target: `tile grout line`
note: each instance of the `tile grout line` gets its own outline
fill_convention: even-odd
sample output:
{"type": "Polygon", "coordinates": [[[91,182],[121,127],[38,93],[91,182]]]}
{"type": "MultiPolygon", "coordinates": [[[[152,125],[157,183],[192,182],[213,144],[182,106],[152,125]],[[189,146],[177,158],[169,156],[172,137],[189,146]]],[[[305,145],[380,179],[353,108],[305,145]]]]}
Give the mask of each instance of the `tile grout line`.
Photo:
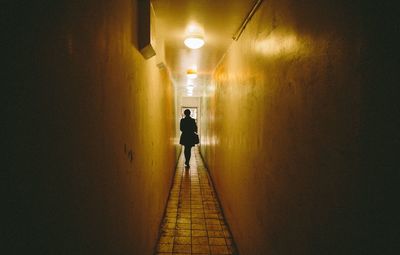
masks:
{"type": "MultiPolygon", "coordinates": [[[[177,166],[176,172],[180,174],[180,181],[179,186],[178,201],[176,207],[176,214],[174,228],[173,234],[172,249],[171,253],[175,252],[174,251],[175,245],[175,240],[177,231],[178,217],[178,211],[180,200],[181,193],[182,187],[182,182],[183,176],[181,172],[177,166]]],[[[178,163],[179,165],[179,160],[178,163]]],[[[174,181],[175,183],[175,180],[174,181]]]]}
{"type": "MultiPolygon", "coordinates": [[[[208,170],[204,164],[204,171],[206,175],[208,184],[213,191],[213,198],[214,202],[216,202],[219,209],[220,214],[218,217],[219,220],[224,222],[224,226],[228,232],[229,233],[229,237],[228,238],[225,234],[225,230],[224,229],[222,230],[224,235],[224,241],[227,247],[229,247],[232,255],[239,255],[238,251],[236,247],[236,244],[233,237],[229,226],[226,221],[226,220],[218,195],[217,195],[215,187],[208,170]],[[230,243],[229,246],[225,239],[230,239],[230,243]],[[220,216],[221,217],[223,218],[221,220],[220,216]]],[[[195,154],[199,154],[201,158],[202,161],[203,159],[201,156],[199,151],[195,154]]]]}
{"type": "MultiPolygon", "coordinates": [[[[175,185],[175,180],[178,168],[179,160],[183,152],[181,151],[179,158],[178,156],[178,161],[175,167],[173,179],[172,177],[172,184],[170,190],[169,188],[169,193],[167,199],[167,201],[162,218],[159,228],[158,235],[153,254],[156,255],[158,252],[158,246],[160,245],[160,241],[162,237],[162,232],[163,227],[162,227],[165,223],[164,221],[167,219],[168,209],[169,204],[171,200],[172,194],[173,196],[173,192],[175,185]]],[[[175,226],[177,223],[177,216],[175,220],[175,226]]]]}
{"type": "Polygon", "coordinates": [[[161,255],[184,254],[199,254],[203,252],[207,254],[232,254],[237,255],[237,251],[229,227],[225,220],[224,215],[208,170],[203,163],[197,147],[192,153],[194,161],[192,167],[188,169],[180,167],[183,157],[182,152],[179,158],[174,176],[174,181],[168,199],[166,210],[163,217],[160,234],[156,247],[155,254],[161,255]],[[196,213],[197,224],[201,226],[196,226],[196,230],[193,229],[193,213],[196,213]],[[194,237],[198,237],[195,245],[193,242],[194,237]],[[180,223],[179,219],[186,219],[180,223]],[[174,224],[169,224],[171,219],[174,224]],[[161,236],[164,238],[161,244],[161,236]],[[184,241],[185,237],[190,240],[184,241]],[[195,230],[196,236],[193,235],[195,230]],[[213,238],[212,243],[210,238],[213,238]]]}

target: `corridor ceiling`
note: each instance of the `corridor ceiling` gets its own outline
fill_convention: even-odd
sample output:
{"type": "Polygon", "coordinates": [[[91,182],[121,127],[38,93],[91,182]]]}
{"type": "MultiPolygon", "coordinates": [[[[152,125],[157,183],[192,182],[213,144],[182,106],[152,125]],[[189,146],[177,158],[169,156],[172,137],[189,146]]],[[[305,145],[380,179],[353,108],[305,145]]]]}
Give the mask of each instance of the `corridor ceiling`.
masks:
{"type": "Polygon", "coordinates": [[[186,71],[193,66],[197,67],[198,78],[192,81],[195,86],[193,96],[201,96],[203,91],[210,82],[212,73],[233,40],[232,38],[251,9],[256,0],[152,0],[154,11],[157,18],[156,29],[163,39],[165,44],[165,61],[170,71],[179,95],[185,96],[186,92],[185,87],[187,83],[186,71]],[[202,48],[193,50],[186,47],[183,42],[185,38],[187,29],[190,24],[195,24],[199,26],[203,29],[204,33],[205,44],[202,48]]]}

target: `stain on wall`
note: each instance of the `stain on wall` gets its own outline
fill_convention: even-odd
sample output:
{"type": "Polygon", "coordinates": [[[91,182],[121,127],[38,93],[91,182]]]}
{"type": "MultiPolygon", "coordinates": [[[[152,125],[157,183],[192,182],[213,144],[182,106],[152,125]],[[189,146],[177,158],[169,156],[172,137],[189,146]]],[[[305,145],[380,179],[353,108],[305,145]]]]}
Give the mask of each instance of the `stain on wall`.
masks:
{"type": "Polygon", "coordinates": [[[41,0],[33,2],[13,1],[4,5],[7,53],[3,56],[7,64],[3,81],[8,97],[4,100],[3,115],[6,124],[5,157],[7,196],[5,203],[7,210],[6,236],[2,238],[11,254],[19,254],[27,251],[40,254],[151,254],[155,245],[175,166],[177,149],[173,143],[175,135],[175,105],[172,85],[166,70],[157,68],[157,58],[145,60],[136,48],[137,14],[137,1],[51,1],[41,0]]]}
{"type": "MultiPolygon", "coordinates": [[[[382,47],[392,26],[378,34],[385,37],[378,38],[364,25],[374,23],[369,18],[374,17],[373,8],[366,3],[358,4],[341,1],[273,1],[264,2],[247,26],[240,39],[232,44],[215,72],[213,84],[215,91],[202,100],[203,140],[201,151],[209,168],[226,217],[241,254],[370,254],[370,252],[387,250],[390,245],[378,246],[379,241],[387,243],[391,232],[384,229],[379,222],[388,215],[371,209],[384,203],[377,203],[380,194],[375,192],[386,185],[372,180],[374,175],[379,176],[387,174],[388,169],[373,169],[368,164],[375,161],[377,156],[371,142],[365,150],[366,141],[379,140],[383,135],[376,135],[383,130],[390,131],[389,136],[395,134],[391,123],[388,127],[385,111],[380,104],[385,102],[384,94],[391,103],[390,91],[393,80],[375,69],[388,54],[373,52],[382,47]],[[374,94],[371,80],[380,80],[379,98],[374,94]],[[373,117],[366,109],[376,109],[373,117]],[[385,238],[374,233],[378,228],[385,238]],[[379,127],[373,128],[376,120],[379,127]]],[[[385,142],[378,142],[386,148],[390,149],[385,142]]],[[[386,72],[394,71],[392,65],[386,72]]]]}

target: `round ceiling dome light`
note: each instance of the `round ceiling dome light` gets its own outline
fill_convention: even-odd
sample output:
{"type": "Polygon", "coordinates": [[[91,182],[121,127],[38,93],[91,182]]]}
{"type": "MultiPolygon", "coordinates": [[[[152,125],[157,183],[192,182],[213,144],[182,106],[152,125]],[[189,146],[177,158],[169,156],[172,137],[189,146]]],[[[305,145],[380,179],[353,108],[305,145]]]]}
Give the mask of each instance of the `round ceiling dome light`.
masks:
{"type": "Polygon", "coordinates": [[[184,40],[184,44],[189,48],[192,49],[197,49],[201,48],[204,44],[205,43],[203,37],[198,35],[190,35],[184,40]]]}

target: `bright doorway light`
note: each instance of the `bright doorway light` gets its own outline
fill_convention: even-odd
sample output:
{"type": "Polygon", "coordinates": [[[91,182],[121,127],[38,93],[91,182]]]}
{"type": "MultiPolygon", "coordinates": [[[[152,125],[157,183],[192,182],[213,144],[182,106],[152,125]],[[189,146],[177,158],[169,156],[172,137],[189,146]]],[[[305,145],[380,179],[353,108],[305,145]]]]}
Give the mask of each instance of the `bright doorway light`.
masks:
{"type": "Polygon", "coordinates": [[[187,86],[194,86],[194,83],[192,79],[187,79],[187,86]]]}

